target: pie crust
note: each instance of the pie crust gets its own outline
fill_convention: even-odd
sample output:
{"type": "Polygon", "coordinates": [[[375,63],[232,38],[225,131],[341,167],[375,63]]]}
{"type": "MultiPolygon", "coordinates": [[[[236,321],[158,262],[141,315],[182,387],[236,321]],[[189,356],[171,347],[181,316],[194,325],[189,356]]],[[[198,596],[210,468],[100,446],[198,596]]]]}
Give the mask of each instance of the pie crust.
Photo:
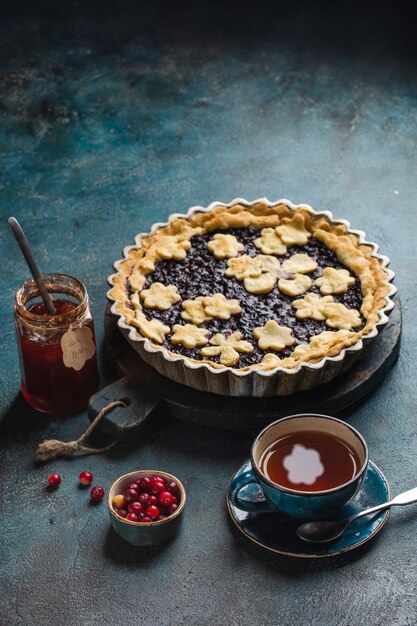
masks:
{"type": "Polygon", "coordinates": [[[206,208],[194,207],[185,215],[173,215],[167,224],[155,224],[149,234],[137,235],[135,246],[124,249],[125,258],[115,264],[117,272],[108,278],[111,286],[108,296],[113,302],[112,311],[119,319],[119,326],[141,355],[164,374],[191,386],[234,395],[263,395],[287,393],[326,381],[350,365],[363,349],[363,341],[377,336],[379,327],[387,322],[387,315],[394,305],[391,299],[396,290],[392,284],[393,272],[387,268],[389,260],[378,253],[377,245],[366,241],[364,232],[351,230],[348,221],[334,220],[330,212],[317,212],[307,205],[295,205],[287,200],[272,202],[262,198],[253,202],[237,199],[228,204],[216,202],[206,208]],[[149,282],[159,263],[171,261],[182,265],[197,238],[206,237],[208,249],[215,263],[223,264],[225,280],[238,282],[251,297],[263,298],[277,290],[291,302],[292,325],[303,324],[306,319],[322,328],[305,342],[293,336],[291,328],[272,318],[257,324],[255,310],[252,336],[243,336],[240,329],[220,333],[216,330],[205,332],[210,320],[219,320],[218,325],[240,315],[245,306],[244,300],[229,297],[220,291],[186,300],[176,285],[149,282]],[[307,253],[311,242],[318,242],[337,257],[338,268],[323,266],[307,253]],[[339,298],[355,283],[360,294],[360,308],[354,309],[342,303],[339,298]],[[238,235],[245,230],[254,233],[252,251],[249,255],[238,235]],[[182,312],[176,323],[170,326],[162,315],[172,306],[182,312]],[[270,377],[277,373],[275,382],[260,385],[264,391],[257,393],[255,379],[270,377]],[[316,376],[299,376],[300,368],[327,371],[316,376]],[[228,384],[222,384],[210,375],[227,373],[228,384]],[[250,377],[252,389],[235,381],[250,377]],[[190,376],[187,370],[204,370],[204,375],[190,376]],[[240,359],[258,359],[250,364],[239,365],[240,359]],[[341,367],[328,366],[329,361],[337,361],[341,367]],[[193,356],[186,355],[189,346],[193,346],[193,356]]]}

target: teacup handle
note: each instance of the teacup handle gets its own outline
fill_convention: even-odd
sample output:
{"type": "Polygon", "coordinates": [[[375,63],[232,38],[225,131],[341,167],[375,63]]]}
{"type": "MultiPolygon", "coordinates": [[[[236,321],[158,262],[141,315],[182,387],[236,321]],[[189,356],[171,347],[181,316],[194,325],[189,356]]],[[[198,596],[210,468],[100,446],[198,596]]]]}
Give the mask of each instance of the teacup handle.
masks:
{"type": "Polygon", "coordinates": [[[253,475],[252,470],[243,474],[232,486],[230,494],[230,500],[233,506],[248,512],[256,512],[260,513],[265,512],[271,512],[271,509],[258,483],[253,475]],[[245,489],[251,485],[256,485],[257,490],[248,490],[248,494],[253,496],[244,498],[240,492],[245,489]]]}

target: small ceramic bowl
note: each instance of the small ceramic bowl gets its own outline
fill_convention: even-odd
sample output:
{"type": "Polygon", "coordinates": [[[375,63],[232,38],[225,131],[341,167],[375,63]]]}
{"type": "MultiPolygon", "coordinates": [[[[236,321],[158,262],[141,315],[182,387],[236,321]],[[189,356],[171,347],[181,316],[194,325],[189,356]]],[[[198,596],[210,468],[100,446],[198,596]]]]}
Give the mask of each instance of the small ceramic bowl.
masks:
{"type": "Polygon", "coordinates": [[[182,520],[182,515],[185,507],[186,495],[184,487],[178,478],[168,473],[157,470],[138,470],[119,477],[110,488],[108,496],[108,504],[112,526],[117,534],[125,540],[130,543],[137,546],[154,546],[169,540],[177,534],[180,528],[182,520]],[[114,509],[112,503],[114,496],[123,493],[127,488],[129,484],[138,479],[153,475],[160,476],[166,480],[171,481],[175,481],[178,485],[180,493],[180,499],[176,511],[171,515],[162,520],[142,523],[134,522],[125,519],[118,515],[114,509]]]}

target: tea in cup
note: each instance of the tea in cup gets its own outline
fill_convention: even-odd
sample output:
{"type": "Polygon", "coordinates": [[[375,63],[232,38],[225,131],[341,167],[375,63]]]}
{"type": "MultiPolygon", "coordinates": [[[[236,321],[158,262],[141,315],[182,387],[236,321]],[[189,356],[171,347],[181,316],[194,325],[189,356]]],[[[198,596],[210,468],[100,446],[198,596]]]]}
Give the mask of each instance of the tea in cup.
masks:
{"type": "Polygon", "coordinates": [[[302,414],[287,417],[270,424],[256,437],[251,449],[251,462],[254,476],[246,476],[245,482],[236,485],[232,493],[232,502],[236,507],[249,511],[268,511],[272,509],[299,519],[320,519],[332,514],[354,497],[364,478],[368,463],[368,450],[365,440],[359,432],[347,423],[330,416],[310,414],[302,414]],[[243,497],[243,488],[256,481],[262,493],[254,500],[243,497]]]}

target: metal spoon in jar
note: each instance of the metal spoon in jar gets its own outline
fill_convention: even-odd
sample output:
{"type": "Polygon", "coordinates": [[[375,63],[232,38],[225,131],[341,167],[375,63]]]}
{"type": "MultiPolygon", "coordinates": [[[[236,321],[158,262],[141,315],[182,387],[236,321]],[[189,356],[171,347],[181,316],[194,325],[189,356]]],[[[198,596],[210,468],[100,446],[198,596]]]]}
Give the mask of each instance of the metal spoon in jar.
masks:
{"type": "Polygon", "coordinates": [[[332,521],[319,521],[302,524],[296,530],[297,535],[303,540],[309,542],[320,543],[332,541],[342,535],[346,529],[354,520],[389,508],[398,505],[402,506],[417,502],[417,488],[415,488],[398,495],[391,500],[382,504],[367,509],[342,520],[332,521]]]}
{"type": "Polygon", "coordinates": [[[46,309],[49,315],[56,315],[56,311],[51,297],[48,292],[33,254],[25,234],[22,228],[18,222],[13,216],[8,219],[8,224],[15,237],[30,270],[34,280],[37,285],[46,309]]]}

